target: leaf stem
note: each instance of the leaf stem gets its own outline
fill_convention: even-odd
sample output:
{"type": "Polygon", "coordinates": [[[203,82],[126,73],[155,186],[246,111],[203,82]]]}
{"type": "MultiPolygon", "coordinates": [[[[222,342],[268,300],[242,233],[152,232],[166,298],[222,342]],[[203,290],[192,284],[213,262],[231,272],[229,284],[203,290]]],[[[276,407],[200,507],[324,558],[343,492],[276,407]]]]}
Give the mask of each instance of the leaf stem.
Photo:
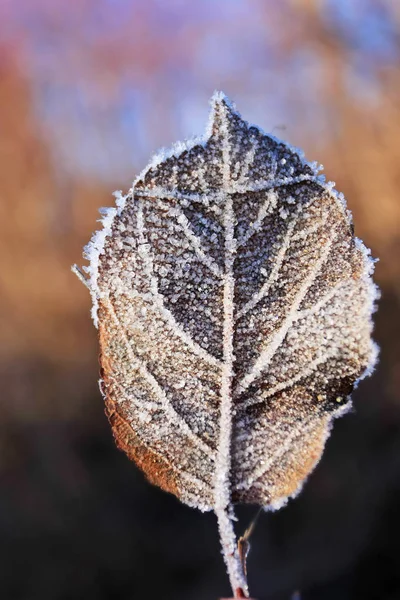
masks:
{"type": "Polygon", "coordinates": [[[232,506],[230,505],[224,509],[215,507],[215,512],[217,517],[219,529],[221,544],[231,586],[235,598],[247,598],[249,597],[247,580],[243,570],[242,565],[238,551],[236,541],[236,537],[233,525],[233,513],[232,506]]]}
{"type": "Polygon", "coordinates": [[[260,507],[257,512],[255,516],[246,530],[243,535],[239,538],[238,543],[238,550],[239,556],[241,561],[244,574],[247,579],[247,558],[250,548],[249,539],[253,532],[259,516],[262,511],[262,507],[260,507]]]}

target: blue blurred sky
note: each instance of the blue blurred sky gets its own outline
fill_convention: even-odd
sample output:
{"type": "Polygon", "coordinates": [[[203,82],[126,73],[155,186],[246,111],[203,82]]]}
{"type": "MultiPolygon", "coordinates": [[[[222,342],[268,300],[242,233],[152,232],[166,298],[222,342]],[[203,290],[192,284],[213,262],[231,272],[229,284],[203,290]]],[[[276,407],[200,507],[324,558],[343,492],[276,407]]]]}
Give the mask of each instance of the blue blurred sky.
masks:
{"type": "MultiPolygon", "coordinates": [[[[42,134],[49,142],[55,164],[61,176],[72,171],[127,185],[160,146],[167,146],[176,140],[203,133],[207,118],[209,97],[215,89],[222,89],[236,102],[244,117],[296,145],[302,142],[301,129],[321,139],[327,127],[335,127],[334,117],[321,100],[321,83],[326,76],[326,57],[321,56],[312,35],[306,35],[311,19],[297,7],[298,2],[279,0],[208,0],[198,1],[176,0],[77,0],[73,3],[60,0],[2,1],[0,5],[0,40],[4,43],[21,42],[20,64],[31,85],[35,108],[42,126],[42,134]]],[[[367,0],[324,0],[320,26],[338,37],[346,50],[347,90],[362,102],[374,102],[377,91],[376,67],[383,64],[389,66],[398,60],[398,47],[390,2],[367,0]]]]}

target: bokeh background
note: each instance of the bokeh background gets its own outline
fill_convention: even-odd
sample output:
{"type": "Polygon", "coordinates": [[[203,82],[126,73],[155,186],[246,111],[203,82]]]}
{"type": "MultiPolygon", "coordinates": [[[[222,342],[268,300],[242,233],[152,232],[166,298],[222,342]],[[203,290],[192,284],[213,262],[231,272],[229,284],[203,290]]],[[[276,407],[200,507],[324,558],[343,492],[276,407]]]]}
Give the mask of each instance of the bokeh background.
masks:
{"type": "MultiPolygon", "coordinates": [[[[273,134],[305,149],[307,158],[324,163],[327,175],[345,194],[354,216],[356,232],[380,259],[375,276],[382,291],[375,336],[381,347],[380,363],[373,377],[362,383],[354,396],[355,412],[337,422],[323,458],[300,497],[278,513],[262,514],[254,536],[249,562],[251,591],[259,600],[286,600],[299,588],[305,600],[395,600],[400,598],[400,196],[400,3],[395,0],[0,0],[0,371],[1,375],[0,434],[0,597],[9,600],[135,600],[206,600],[229,594],[214,517],[197,513],[151,485],[114,445],[98,389],[97,338],[89,316],[89,293],[69,270],[97,225],[99,207],[112,204],[112,190],[127,190],[154,150],[203,131],[208,112],[208,100],[215,88],[224,90],[237,104],[244,116],[273,134]]],[[[254,511],[247,507],[239,510],[241,531],[246,527],[254,511]]]]}

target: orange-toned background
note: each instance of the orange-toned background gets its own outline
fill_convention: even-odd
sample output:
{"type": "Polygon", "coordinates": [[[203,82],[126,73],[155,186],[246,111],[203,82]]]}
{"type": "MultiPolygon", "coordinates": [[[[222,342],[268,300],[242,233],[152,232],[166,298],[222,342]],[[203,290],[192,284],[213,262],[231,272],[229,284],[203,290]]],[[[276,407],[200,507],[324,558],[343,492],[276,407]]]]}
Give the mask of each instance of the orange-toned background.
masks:
{"type": "MultiPolygon", "coordinates": [[[[0,362],[1,384],[0,455],[0,596],[8,599],[127,598],[213,598],[228,592],[213,517],[199,515],[151,487],[113,446],[97,387],[97,339],[89,314],[89,295],[70,270],[96,226],[97,208],[112,203],[111,191],[127,188],[155,150],[203,130],[208,114],[207,102],[215,88],[224,90],[236,103],[244,117],[305,150],[308,159],[321,161],[352,209],[357,233],[380,259],[375,275],[382,292],[375,335],[382,348],[380,365],[372,378],[362,383],[355,396],[356,413],[337,424],[325,457],[300,498],[279,514],[265,516],[259,525],[249,562],[250,579],[259,598],[285,598],[295,587],[303,587],[305,598],[394,599],[400,597],[400,520],[394,507],[400,499],[400,355],[399,351],[400,247],[400,7],[396,0],[212,0],[199,1],[171,0],[0,0],[0,362]]],[[[244,511],[244,526],[251,513],[244,511]]]]}

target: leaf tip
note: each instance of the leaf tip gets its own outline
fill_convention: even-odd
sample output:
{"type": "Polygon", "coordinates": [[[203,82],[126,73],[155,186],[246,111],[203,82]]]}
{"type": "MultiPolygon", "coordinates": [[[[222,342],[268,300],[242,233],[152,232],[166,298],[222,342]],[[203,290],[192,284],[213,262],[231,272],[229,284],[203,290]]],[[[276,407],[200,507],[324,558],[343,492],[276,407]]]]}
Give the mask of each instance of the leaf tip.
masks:
{"type": "Polygon", "coordinates": [[[208,128],[208,135],[217,134],[223,128],[224,124],[228,121],[230,116],[238,114],[234,104],[223,91],[215,91],[210,100],[211,110],[208,128]]]}
{"type": "Polygon", "coordinates": [[[221,104],[232,105],[232,104],[228,97],[223,91],[219,90],[215,90],[211,98],[210,102],[212,106],[216,105],[217,104],[221,104]]]}

